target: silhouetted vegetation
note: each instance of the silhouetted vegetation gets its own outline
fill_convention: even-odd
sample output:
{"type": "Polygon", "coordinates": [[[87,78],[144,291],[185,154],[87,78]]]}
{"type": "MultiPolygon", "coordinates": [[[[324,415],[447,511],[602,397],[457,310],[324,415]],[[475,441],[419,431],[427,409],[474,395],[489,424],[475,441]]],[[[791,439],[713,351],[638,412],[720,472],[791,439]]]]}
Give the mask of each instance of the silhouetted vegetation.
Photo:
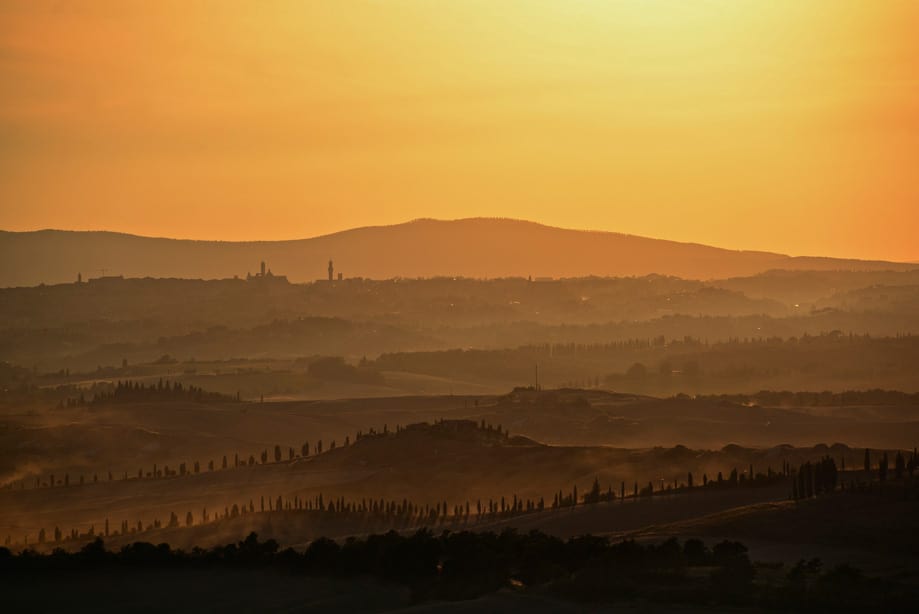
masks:
{"type": "Polygon", "coordinates": [[[8,580],[23,574],[39,574],[47,580],[74,570],[105,572],[115,570],[145,573],[155,569],[276,569],[313,576],[353,577],[368,576],[410,587],[414,601],[471,599],[505,587],[546,591],[557,596],[585,603],[648,600],[658,603],[757,605],[785,608],[810,607],[885,610],[905,607],[917,596],[913,588],[864,577],[861,572],[845,564],[824,572],[818,559],[800,562],[781,577],[754,584],[758,573],[743,544],[726,540],[709,547],[697,539],[679,543],[675,538],[656,544],[643,544],[632,541],[615,542],[589,535],[563,540],[535,531],[523,535],[508,529],[499,534],[445,531],[438,536],[425,528],[407,536],[392,532],[338,542],[324,538],[314,540],[305,550],[281,549],[275,540],[260,541],[254,532],[242,541],[210,549],[174,550],[167,545],[136,542],[108,552],[101,537],[72,553],[60,550],[44,555],[27,550],[15,555],[0,547],[0,570],[8,580]]]}
{"type": "Polygon", "coordinates": [[[93,405],[136,402],[159,402],[178,401],[217,402],[234,401],[239,399],[224,394],[209,392],[194,386],[185,386],[181,383],[161,379],[155,384],[146,385],[142,382],[128,381],[119,381],[113,386],[98,386],[91,390],[93,405]]]}
{"type": "Polygon", "coordinates": [[[768,407],[835,407],[858,406],[890,406],[919,405],[919,393],[908,393],[890,390],[875,389],[871,390],[849,390],[837,393],[830,391],[815,392],[801,391],[761,391],[751,395],[735,394],[707,395],[697,395],[698,400],[711,400],[742,404],[752,404],[768,407]]]}
{"type": "Polygon", "coordinates": [[[835,491],[838,483],[838,471],[835,461],[829,457],[825,457],[816,463],[808,462],[800,466],[794,477],[792,498],[797,499],[809,498],[819,495],[835,491]]]}
{"type": "MultiPolygon", "coordinates": [[[[372,364],[381,370],[404,371],[485,381],[533,381],[533,364],[551,365],[552,385],[587,388],[600,387],[658,394],[672,392],[702,392],[758,383],[785,383],[803,380],[848,385],[856,377],[871,382],[884,372],[895,379],[912,371],[912,361],[919,360],[919,337],[909,336],[878,338],[867,335],[844,334],[838,330],[826,334],[783,337],[733,337],[715,342],[696,336],[670,337],[661,335],[599,343],[550,343],[495,350],[457,350],[383,354],[372,364]],[[610,365],[618,365],[618,371],[610,373],[610,365]]],[[[912,403],[916,396],[893,393],[885,395],[874,390],[860,397],[871,403],[884,403],[888,397],[896,404],[912,403]]],[[[847,404],[859,402],[859,394],[844,394],[834,400],[847,404]]],[[[813,393],[801,393],[805,405],[816,404],[813,393]]],[[[770,400],[787,404],[789,393],[780,393],[770,400]]],[[[824,396],[816,395],[820,403],[829,402],[824,396]]],[[[750,395],[732,395],[747,401],[750,395]]]]}
{"type": "MultiPolygon", "coordinates": [[[[257,505],[253,498],[220,505],[211,511],[206,508],[199,514],[192,510],[184,511],[185,527],[235,518],[245,514],[286,512],[310,516],[318,522],[332,521],[343,526],[371,528],[378,531],[390,528],[405,529],[438,525],[456,528],[552,510],[656,496],[746,488],[767,487],[788,480],[789,468],[785,462],[778,472],[769,467],[763,472],[754,472],[753,464],[742,470],[732,469],[726,478],[721,471],[711,480],[704,474],[700,484],[695,484],[690,471],[686,481],[651,483],[639,490],[637,483],[627,493],[624,482],[616,489],[612,483],[601,485],[599,478],[594,478],[591,488],[579,496],[577,483],[553,493],[550,500],[544,497],[521,497],[514,493],[503,496],[461,500],[457,502],[401,499],[351,498],[319,494],[310,497],[284,494],[261,495],[257,505]]],[[[500,426],[464,420],[442,420],[434,424],[422,423],[380,430],[358,431],[352,445],[361,446],[390,438],[396,446],[402,435],[421,434],[434,445],[439,440],[475,441],[482,446],[532,446],[534,442],[519,436],[513,437],[500,426]]],[[[178,526],[180,516],[173,511],[168,520],[123,520],[119,528],[109,533],[108,518],[104,520],[106,536],[136,534],[161,528],[178,526]]],[[[157,479],[196,475],[199,471],[189,470],[185,462],[171,468],[167,465],[154,465],[150,471],[138,470],[136,477],[125,473],[121,479],[157,479]]],[[[291,447],[285,460],[281,446],[275,446],[273,455],[265,448],[260,454],[260,465],[289,463],[301,457],[291,447]]],[[[95,527],[84,528],[63,534],[55,527],[55,541],[84,541],[96,536],[95,527]]],[[[49,475],[47,481],[38,481],[34,487],[71,488],[69,473],[62,476],[49,475]]],[[[221,471],[245,468],[256,464],[251,454],[247,464],[235,453],[233,465],[229,468],[225,455],[221,471]]],[[[336,448],[332,446],[324,452],[319,441],[313,451],[315,455],[330,454],[336,448]]],[[[309,443],[304,443],[301,453],[310,455],[309,443]]],[[[19,543],[8,535],[6,544],[19,543]]],[[[28,534],[21,541],[30,543],[28,534]]],[[[108,473],[108,481],[113,480],[113,473],[108,473]]],[[[214,461],[207,464],[213,472],[214,461]]]]}

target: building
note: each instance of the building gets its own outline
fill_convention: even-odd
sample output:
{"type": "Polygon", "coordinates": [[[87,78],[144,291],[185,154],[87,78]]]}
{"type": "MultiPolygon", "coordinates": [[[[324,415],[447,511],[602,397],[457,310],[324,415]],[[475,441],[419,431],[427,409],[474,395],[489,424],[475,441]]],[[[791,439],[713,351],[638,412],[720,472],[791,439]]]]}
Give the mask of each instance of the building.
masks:
{"type": "Polygon", "coordinates": [[[274,275],[269,267],[268,269],[265,261],[260,261],[260,272],[254,275],[247,273],[246,280],[249,281],[267,281],[288,282],[286,276],[274,275]]]}

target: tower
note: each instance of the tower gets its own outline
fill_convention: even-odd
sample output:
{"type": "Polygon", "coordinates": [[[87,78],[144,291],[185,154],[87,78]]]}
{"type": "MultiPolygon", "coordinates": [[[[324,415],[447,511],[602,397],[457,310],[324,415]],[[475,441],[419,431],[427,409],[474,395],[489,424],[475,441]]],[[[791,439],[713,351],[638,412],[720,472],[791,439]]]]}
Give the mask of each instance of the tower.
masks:
{"type": "Polygon", "coordinates": [[[263,278],[266,274],[266,265],[265,261],[261,261],[260,266],[260,270],[261,272],[260,274],[263,278]]]}
{"type": "Polygon", "coordinates": [[[331,283],[333,281],[334,271],[333,262],[330,258],[328,265],[328,279],[331,283]]]}

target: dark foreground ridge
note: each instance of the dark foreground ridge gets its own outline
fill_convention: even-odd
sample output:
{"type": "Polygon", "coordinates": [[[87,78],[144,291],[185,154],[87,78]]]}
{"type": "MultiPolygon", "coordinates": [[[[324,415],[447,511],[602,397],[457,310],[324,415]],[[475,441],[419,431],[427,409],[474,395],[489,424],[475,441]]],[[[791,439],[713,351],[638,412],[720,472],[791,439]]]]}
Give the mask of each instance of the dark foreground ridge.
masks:
{"type": "MultiPolygon", "coordinates": [[[[26,550],[16,555],[0,547],[0,570],[7,604],[41,609],[60,598],[60,592],[49,589],[76,572],[129,581],[135,576],[157,577],[157,590],[143,591],[132,605],[154,608],[160,591],[169,591],[169,572],[180,575],[214,572],[263,574],[272,571],[303,578],[332,578],[338,580],[368,580],[408,587],[411,604],[432,600],[469,600],[503,589],[522,595],[532,593],[553,599],[578,603],[643,602],[700,605],[746,605],[782,609],[809,609],[903,611],[919,603],[915,587],[867,577],[847,564],[824,571],[819,560],[801,561],[790,569],[751,561],[743,544],[725,540],[709,548],[697,538],[681,543],[675,538],[656,544],[644,544],[629,540],[613,543],[608,538],[586,535],[565,541],[536,531],[522,535],[510,529],[499,533],[448,532],[437,535],[424,528],[408,536],[393,531],[339,542],[321,537],[301,552],[290,548],[281,550],[275,540],[260,541],[254,532],[240,542],[210,549],[174,550],[167,544],[133,543],[116,552],[108,551],[100,538],[73,554],[59,549],[45,555],[26,550]]],[[[67,595],[69,600],[92,599],[94,610],[107,609],[105,594],[94,585],[81,585],[67,595]]],[[[257,592],[257,582],[248,586],[257,592]]]]}

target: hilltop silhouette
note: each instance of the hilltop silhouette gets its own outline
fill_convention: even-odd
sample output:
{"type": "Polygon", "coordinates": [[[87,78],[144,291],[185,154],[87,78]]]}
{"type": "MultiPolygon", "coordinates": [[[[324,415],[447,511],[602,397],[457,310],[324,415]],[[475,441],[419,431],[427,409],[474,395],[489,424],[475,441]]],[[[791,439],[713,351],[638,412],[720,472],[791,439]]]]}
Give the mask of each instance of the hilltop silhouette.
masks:
{"type": "Polygon", "coordinates": [[[903,270],[915,268],[914,264],[813,257],[793,257],[769,252],[741,251],[607,232],[562,229],[521,220],[474,218],[449,221],[425,219],[389,226],[365,227],[302,240],[238,242],[182,240],[144,237],[113,232],[44,230],[32,232],[0,232],[0,256],[6,262],[17,263],[0,271],[0,287],[71,282],[81,273],[84,279],[105,274],[138,277],[227,278],[237,275],[244,278],[262,259],[295,283],[327,278],[328,259],[334,258],[335,270],[345,278],[361,276],[373,278],[459,276],[482,278],[511,277],[542,277],[623,276],[657,274],[699,279],[751,275],[774,269],[799,270],[903,270]]]}

